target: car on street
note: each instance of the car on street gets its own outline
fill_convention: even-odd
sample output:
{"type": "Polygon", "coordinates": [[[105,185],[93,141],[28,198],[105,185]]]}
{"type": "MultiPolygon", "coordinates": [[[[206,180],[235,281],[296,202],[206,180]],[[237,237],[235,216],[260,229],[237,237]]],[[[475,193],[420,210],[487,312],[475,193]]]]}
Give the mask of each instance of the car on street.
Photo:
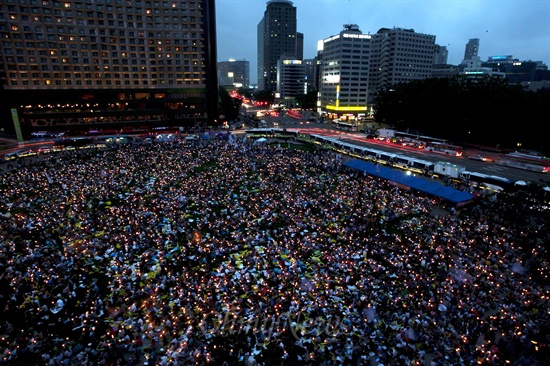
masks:
{"type": "Polygon", "coordinates": [[[478,161],[488,161],[488,159],[480,155],[472,155],[467,157],[469,158],[467,159],[478,161]]]}

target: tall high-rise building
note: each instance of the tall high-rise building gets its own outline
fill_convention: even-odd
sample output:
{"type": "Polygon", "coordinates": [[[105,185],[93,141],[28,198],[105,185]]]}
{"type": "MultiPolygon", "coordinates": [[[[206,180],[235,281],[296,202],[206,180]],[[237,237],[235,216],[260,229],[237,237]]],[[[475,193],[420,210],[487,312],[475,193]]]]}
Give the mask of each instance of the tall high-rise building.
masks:
{"type": "Polygon", "coordinates": [[[307,93],[318,89],[318,77],[317,56],[313,59],[304,59],[303,61],[305,68],[305,80],[307,93]]]}
{"type": "Polygon", "coordinates": [[[304,34],[299,32],[297,32],[296,35],[297,44],[296,49],[296,59],[299,60],[303,60],[303,56],[304,38],[304,34]]]}
{"type": "Polygon", "coordinates": [[[154,125],[164,124],[181,125],[217,120],[217,94],[215,0],[131,1],[97,1],[17,1],[0,2],[0,73],[2,105],[7,105],[10,118],[19,119],[24,129],[71,129],[133,124],[154,125]]]}
{"type": "Polygon", "coordinates": [[[224,61],[218,62],[218,81],[220,86],[240,87],[249,88],[250,84],[250,78],[249,61],[245,60],[230,60],[228,61],[224,61]]]}
{"type": "Polygon", "coordinates": [[[346,115],[358,117],[367,113],[371,48],[371,35],[363,34],[357,25],[344,25],[345,29],[338,34],[325,39],[318,44],[318,56],[321,61],[319,83],[319,93],[320,107],[328,113],[333,113],[334,117],[346,115]]]}
{"type": "Polygon", "coordinates": [[[448,56],[448,50],[446,46],[441,46],[436,44],[434,47],[434,55],[433,64],[436,65],[443,65],[447,64],[448,56]]]}
{"type": "Polygon", "coordinates": [[[284,105],[290,108],[294,106],[294,101],[297,96],[305,94],[307,89],[305,78],[305,65],[302,60],[286,59],[280,58],[277,67],[277,90],[280,95],[280,99],[284,105]]]}
{"type": "Polygon", "coordinates": [[[474,38],[469,40],[465,47],[464,60],[470,60],[478,56],[479,48],[479,40],[478,38],[474,38]]]}
{"type": "Polygon", "coordinates": [[[267,6],[263,17],[259,23],[257,28],[258,38],[258,89],[264,90],[276,91],[277,85],[277,65],[280,58],[291,59],[300,59],[303,55],[303,34],[297,34],[297,23],[296,8],[290,0],[272,0],[267,2],[267,6]]]}
{"type": "Polygon", "coordinates": [[[374,93],[378,90],[398,83],[431,78],[434,58],[435,40],[436,36],[432,35],[417,33],[412,29],[392,28],[393,29],[381,28],[376,34],[372,35],[371,62],[371,70],[369,88],[370,93],[374,93]]]}

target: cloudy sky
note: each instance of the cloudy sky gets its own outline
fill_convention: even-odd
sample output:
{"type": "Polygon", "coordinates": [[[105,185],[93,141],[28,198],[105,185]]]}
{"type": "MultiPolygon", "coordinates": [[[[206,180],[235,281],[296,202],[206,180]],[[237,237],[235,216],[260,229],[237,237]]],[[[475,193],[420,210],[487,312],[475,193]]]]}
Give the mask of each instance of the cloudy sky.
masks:
{"type": "MultiPolygon", "coordinates": [[[[297,8],[298,32],[304,33],[304,58],[312,58],[316,55],[317,41],[339,33],[345,24],[357,24],[363,33],[375,33],[381,28],[389,28],[398,27],[436,36],[436,43],[447,47],[449,51],[448,63],[457,65],[462,61],[466,44],[470,38],[480,38],[479,56],[484,60],[493,55],[510,55],[520,60],[542,61],[550,67],[550,0],[294,0],[293,4],[297,8]]],[[[233,59],[250,61],[251,83],[255,84],[257,80],[257,26],[265,11],[267,0],[216,0],[217,33],[218,45],[218,61],[233,59]]]]}

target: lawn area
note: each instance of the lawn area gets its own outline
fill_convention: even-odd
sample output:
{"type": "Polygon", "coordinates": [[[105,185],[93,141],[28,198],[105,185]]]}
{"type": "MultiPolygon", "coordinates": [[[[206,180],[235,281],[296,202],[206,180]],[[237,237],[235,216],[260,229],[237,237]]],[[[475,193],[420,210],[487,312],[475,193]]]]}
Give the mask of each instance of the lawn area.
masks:
{"type": "MultiPolygon", "coordinates": [[[[314,147],[307,145],[290,143],[286,142],[280,142],[280,145],[281,148],[286,148],[292,150],[310,151],[314,151],[316,150],[314,147]]],[[[278,144],[279,142],[272,142],[271,145],[276,144],[278,144]]]]}

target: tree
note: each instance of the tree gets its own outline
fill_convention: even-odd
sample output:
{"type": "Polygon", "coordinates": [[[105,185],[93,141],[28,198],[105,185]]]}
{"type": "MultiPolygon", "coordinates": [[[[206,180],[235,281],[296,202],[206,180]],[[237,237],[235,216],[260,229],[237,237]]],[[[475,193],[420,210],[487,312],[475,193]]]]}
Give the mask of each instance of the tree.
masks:
{"type": "Polygon", "coordinates": [[[537,92],[525,91],[520,85],[508,84],[506,80],[490,77],[475,80],[462,76],[458,76],[451,78],[433,78],[397,84],[378,93],[375,104],[375,118],[377,122],[392,125],[398,130],[444,138],[457,143],[465,142],[483,145],[513,148],[519,143],[525,148],[543,151],[546,143],[541,132],[545,130],[548,123],[544,117],[545,106],[550,105],[550,92],[544,89],[537,92]]]}
{"type": "Polygon", "coordinates": [[[243,96],[247,98],[251,98],[252,96],[251,89],[242,87],[238,89],[238,93],[243,96]]]}
{"type": "Polygon", "coordinates": [[[274,96],[272,92],[268,90],[260,90],[262,91],[257,91],[254,95],[255,100],[261,102],[265,102],[269,105],[273,104],[274,100],[274,96]]]}
{"type": "Polygon", "coordinates": [[[301,108],[304,109],[312,109],[316,107],[317,103],[317,91],[315,90],[311,91],[306,94],[301,94],[296,97],[296,100],[301,108]]]}
{"type": "Polygon", "coordinates": [[[219,111],[220,115],[225,117],[222,119],[229,121],[234,120],[238,117],[240,108],[242,103],[242,99],[236,98],[231,97],[225,88],[221,87],[219,89],[219,111]]]}

